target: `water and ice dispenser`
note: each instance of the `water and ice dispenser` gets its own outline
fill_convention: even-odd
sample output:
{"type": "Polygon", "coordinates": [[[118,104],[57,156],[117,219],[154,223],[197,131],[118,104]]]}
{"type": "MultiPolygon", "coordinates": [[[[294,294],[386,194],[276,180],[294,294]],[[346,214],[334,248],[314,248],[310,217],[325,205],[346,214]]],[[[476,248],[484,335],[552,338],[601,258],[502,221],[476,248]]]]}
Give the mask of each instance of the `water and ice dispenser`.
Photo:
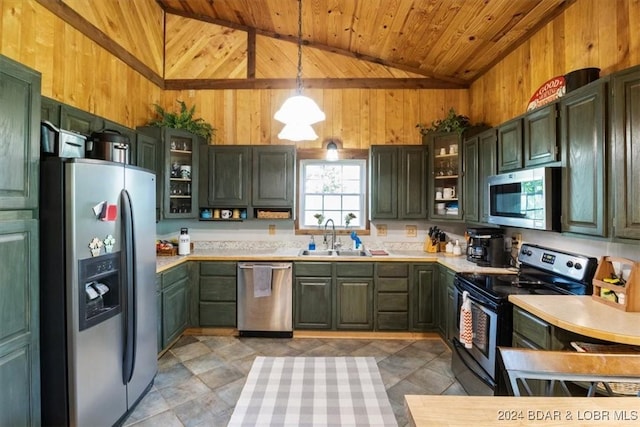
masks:
{"type": "Polygon", "coordinates": [[[82,331],[100,323],[114,316],[122,311],[121,293],[120,251],[95,257],[79,260],[79,329],[82,331]]]}

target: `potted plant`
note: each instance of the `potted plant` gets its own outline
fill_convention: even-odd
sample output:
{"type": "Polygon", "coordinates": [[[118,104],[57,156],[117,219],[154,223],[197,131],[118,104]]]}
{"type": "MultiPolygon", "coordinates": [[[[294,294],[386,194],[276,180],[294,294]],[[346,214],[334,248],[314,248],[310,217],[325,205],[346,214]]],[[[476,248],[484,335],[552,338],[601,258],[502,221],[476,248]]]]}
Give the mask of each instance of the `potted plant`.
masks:
{"type": "Polygon", "coordinates": [[[430,126],[420,123],[415,126],[419,128],[420,132],[423,136],[431,132],[456,132],[460,134],[470,127],[472,126],[470,119],[466,116],[458,114],[455,112],[454,108],[450,108],[447,117],[432,122],[430,126]]]}
{"type": "Polygon", "coordinates": [[[152,126],[173,128],[178,129],[183,129],[191,133],[203,137],[209,145],[215,135],[216,129],[202,118],[194,118],[195,109],[195,105],[190,108],[186,106],[185,102],[178,100],[180,107],[179,112],[169,112],[164,109],[158,104],[154,104],[154,108],[157,116],[155,120],[150,121],[148,125],[152,126]]]}

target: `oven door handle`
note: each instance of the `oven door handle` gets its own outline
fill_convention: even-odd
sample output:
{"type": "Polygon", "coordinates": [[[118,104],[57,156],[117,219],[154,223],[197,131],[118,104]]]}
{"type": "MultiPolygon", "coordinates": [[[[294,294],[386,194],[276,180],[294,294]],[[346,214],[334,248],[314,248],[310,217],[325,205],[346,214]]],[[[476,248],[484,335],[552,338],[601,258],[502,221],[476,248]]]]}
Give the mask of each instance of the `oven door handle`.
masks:
{"type": "MultiPolygon", "coordinates": [[[[466,359],[467,352],[462,348],[462,344],[454,338],[451,339],[454,351],[458,354],[460,360],[470,372],[471,372],[483,382],[495,388],[496,382],[487,375],[481,375],[474,367],[470,366],[466,359]]],[[[484,373],[484,371],[480,366],[480,370],[484,373]]]]}
{"type": "MultiPolygon", "coordinates": [[[[467,291],[468,293],[468,297],[470,301],[481,307],[488,308],[489,306],[490,305],[477,298],[472,294],[472,292],[467,291]]],[[[463,293],[464,290],[460,288],[460,287],[456,285],[455,287],[461,297],[463,293]]]]}

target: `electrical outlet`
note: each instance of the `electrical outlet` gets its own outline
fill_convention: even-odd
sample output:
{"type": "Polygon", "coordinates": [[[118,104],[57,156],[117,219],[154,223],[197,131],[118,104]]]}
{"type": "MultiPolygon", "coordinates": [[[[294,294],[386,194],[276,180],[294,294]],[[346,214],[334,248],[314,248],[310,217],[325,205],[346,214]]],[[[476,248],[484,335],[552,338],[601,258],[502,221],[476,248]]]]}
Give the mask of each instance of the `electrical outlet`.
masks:
{"type": "Polygon", "coordinates": [[[276,233],[276,225],[274,224],[270,224],[268,227],[268,234],[271,235],[275,235],[276,233]]]}
{"type": "Polygon", "coordinates": [[[519,249],[522,243],[522,235],[519,233],[516,233],[512,234],[512,247],[514,246],[519,249]]]}
{"type": "Polygon", "coordinates": [[[415,225],[407,225],[405,228],[407,237],[417,237],[417,226],[415,225]]]}
{"type": "Polygon", "coordinates": [[[376,226],[377,234],[377,236],[383,236],[381,237],[387,236],[387,225],[385,224],[381,224],[376,226]]]}

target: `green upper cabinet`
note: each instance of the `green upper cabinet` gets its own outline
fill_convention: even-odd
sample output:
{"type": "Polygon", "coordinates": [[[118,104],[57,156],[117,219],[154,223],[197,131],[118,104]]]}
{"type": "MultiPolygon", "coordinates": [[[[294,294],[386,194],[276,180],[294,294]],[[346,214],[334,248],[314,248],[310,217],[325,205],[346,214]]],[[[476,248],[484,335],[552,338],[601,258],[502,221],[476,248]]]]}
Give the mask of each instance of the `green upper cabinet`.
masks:
{"type": "Polygon", "coordinates": [[[250,183],[251,176],[249,171],[250,159],[250,146],[203,146],[202,149],[204,153],[201,157],[201,179],[200,206],[229,207],[247,207],[250,203],[249,199],[250,183]]]}
{"type": "Polygon", "coordinates": [[[371,190],[370,203],[371,219],[398,219],[398,157],[399,155],[397,147],[387,146],[371,146],[370,157],[371,179],[371,190]]]}
{"type": "Polygon", "coordinates": [[[497,130],[493,128],[465,139],[463,143],[463,191],[464,221],[472,223],[488,223],[489,208],[488,177],[497,173],[497,130]]]}
{"type": "Polygon", "coordinates": [[[40,94],[41,83],[40,74],[0,55],[0,125],[0,171],[0,210],[29,209],[35,209],[38,205],[39,150],[40,138],[40,115],[41,111],[40,94]]]}
{"type": "Polygon", "coordinates": [[[613,164],[611,168],[611,177],[615,196],[614,207],[615,211],[614,232],[615,237],[635,239],[640,239],[640,108],[640,67],[635,67],[626,71],[612,75],[611,85],[613,98],[611,108],[612,150],[613,164]]]}
{"type": "Polygon", "coordinates": [[[427,147],[422,145],[409,145],[405,146],[372,146],[370,154],[371,162],[371,219],[425,219],[427,215],[427,147]]]}
{"type": "Polygon", "coordinates": [[[606,215],[605,143],[606,139],[606,96],[607,80],[601,79],[564,96],[560,101],[561,127],[561,138],[563,154],[562,223],[562,231],[598,236],[607,235],[606,215]]]}
{"type": "Polygon", "coordinates": [[[295,146],[254,146],[252,152],[252,204],[254,208],[270,207],[277,208],[293,208],[294,204],[295,170],[295,146]]]}
{"type": "Polygon", "coordinates": [[[524,134],[524,152],[523,154],[525,167],[537,166],[557,161],[558,147],[557,104],[553,103],[535,110],[527,114],[523,118],[524,134]]]}
{"type": "Polygon", "coordinates": [[[60,126],[62,129],[69,130],[80,133],[86,136],[90,136],[93,132],[104,129],[105,123],[104,119],[88,112],[76,108],[62,103],[61,108],[61,113],[60,126]]]}
{"type": "Polygon", "coordinates": [[[523,119],[520,117],[500,125],[497,129],[498,172],[504,172],[522,168],[523,164],[522,154],[523,146],[523,119]]]}
{"type": "Polygon", "coordinates": [[[41,115],[40,119],[43,121],[48,121],[54,125],[54,126],[59,127],[60,125],[61,103],[52,99],[43,96],[41,99],[41,115]]]}
{"type": "Polygon", "coordinates": [[[423,137],[429,149],[431,161],[431,176],[428,193],[429,207],[429,218],[436,219],[458,220],[462,219],[462,199],[461,195],[462,185],[462,164],[461,153],[463,149],[462,144],[462,136],[456,132],[448,132],[446,133],[430,133],[423,137]]]}
{"type": "Polygon", "coordinates": [[[427,150],[425,146],[416,145],[414,146],[403,146],[399,147],[400,172],[398,186],[399,184],[399,218],[406,219],[424,219],[427,215],[427,150]]]}
{"type": "MultiPolygon", "coordinates": [[[[152,136],[137,132],[135,138],[135,142],[136,148],[135,153],[136,165],[157,173],[160,169],[161,149],[161,145],[159,140],[152,136]]],[[[158,221],[161,217],[161,211],[163,204],[162,194],[163,184],[162,179],[156,179],[156,218],[158,221]]]]}
{"type": "Polygon", "coordinates": [[[479,170],[479,136],[477,135],[464,140],[462,149],[463,155],[463,190],[464,206],[463,219],[467,222],[479,222],[479,170]]]}
{"type": "Polygon", "coordinates": [[[158,140],[160,146],[158,151],[159,157],[156,173],[160,191],[157,195],[157,199],[161,200],[161,219],[182,218],[198,218],[198,207],[199,157],[201,138],[193,134],[179,129],[154,127],[149,126],[137,128],[139,132],[158,140]]]}

